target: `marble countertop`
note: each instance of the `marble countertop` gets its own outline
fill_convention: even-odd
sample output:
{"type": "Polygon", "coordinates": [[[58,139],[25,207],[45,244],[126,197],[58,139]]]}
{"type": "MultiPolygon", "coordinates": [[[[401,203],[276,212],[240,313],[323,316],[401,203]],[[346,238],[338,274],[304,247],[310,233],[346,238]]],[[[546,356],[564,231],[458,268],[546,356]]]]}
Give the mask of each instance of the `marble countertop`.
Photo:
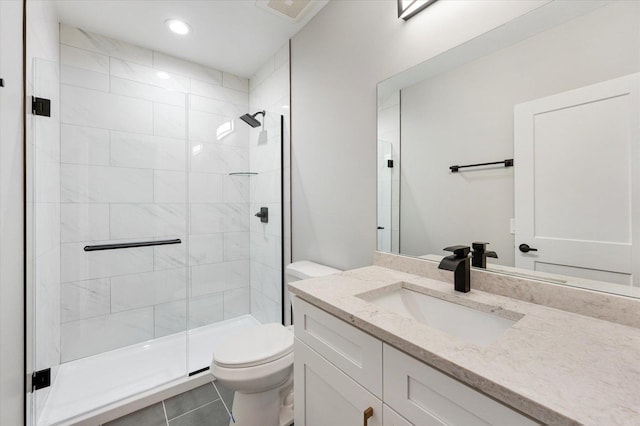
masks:
{"type": "Polygon", "coordinates": [[[640,329],[473,289],[468,293],[455,292],[451,284],[378,266],[371,266],[334,275],[291,283],[288,287],[292,293],[397,348],[502,402],[546,424],[640,425],[640,329]],[[412,319],[378,307],[360,296],[402,282],[415,289],[464,305],[488,305],[506,316],[516,314],[520,319],[496,340],[486,346],[476,346],[412,319]]]}

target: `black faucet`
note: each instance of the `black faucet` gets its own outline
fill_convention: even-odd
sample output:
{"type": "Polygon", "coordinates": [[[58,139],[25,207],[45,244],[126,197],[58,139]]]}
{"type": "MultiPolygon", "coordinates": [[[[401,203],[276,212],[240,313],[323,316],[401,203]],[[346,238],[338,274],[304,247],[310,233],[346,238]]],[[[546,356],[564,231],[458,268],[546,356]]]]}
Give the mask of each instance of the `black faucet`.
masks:
{"type": "Polygon", "coordinates": [[[487,251],[486,246],[490,243],[482,242],[473,242],[472,245],[473,249],[472,256],[472,266],[486,269],[486,258],[489,257],[494,258],[498,258],[497,252],[493,251],[487,251]]]}
{"type": "Polygon", "coordinates": [[[465,293],[470,291],[470,260],[468,256],[470,252],[470,247],[466,246],[459,245],[445,248],[444,250],[453,252],[454,254],[443,258],[437,268],[447,270],[454,272],[454,288],[456,291],[465,292],[465,293]]]}

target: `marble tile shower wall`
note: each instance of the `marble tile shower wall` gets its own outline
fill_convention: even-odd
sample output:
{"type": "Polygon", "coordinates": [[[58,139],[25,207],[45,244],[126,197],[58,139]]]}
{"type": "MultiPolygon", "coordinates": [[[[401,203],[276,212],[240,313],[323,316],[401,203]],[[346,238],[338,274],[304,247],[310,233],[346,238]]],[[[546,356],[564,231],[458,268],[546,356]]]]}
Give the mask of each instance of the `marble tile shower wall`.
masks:
{"type": "MultiPolygon", "coordinates": [[[[281,192],[280,179],[283,171],[286,179],[290,174],[286,167],[289,163],[289,75],[289,44],[287,43],[250,78],[250,92],[249,103],[251,111],[266,110],[265,124],[263,128],[250,129],[250,170],[259,174],[250,178],[251,190],[251,212],[259,211],[260,207],[268,207],[270,218],[268,225],[251,219],[251,308],[253,316],[262,322],[281,322],[282,274],[282,221],[285,221],[285,241],[290,240],[288,236],[288,215],[283,213],[281,206],[281,192]],[[281,144],[280,115],[284,115],[284,129],[283,136],[285,170],[281,169],[281,144]]],[[[289,182],[284,182],[284,213],[289,212],[289,198],[288,194],[289,182]]],[[[284,256],[286,260],[290,258],[290,248],[287,244],[284,256]]]]}
{"type": "Polygon", "coordinates": [[[60,28],[61,70],[61,349],[63,362],[143,341],[244,314],[250,313],[249,184],[247,178],[229,176],[228,172],[248,170],[249,166],[248,128],[234,120],[248,109],[248,81],[229,74],[62,24],[60,28]],[[83,247],[88,244],[181,237],[183,244],[120,250],[84,252],[83,247]],[[186,313],[187,293],[190,297],[188,319],[186,313]]]}

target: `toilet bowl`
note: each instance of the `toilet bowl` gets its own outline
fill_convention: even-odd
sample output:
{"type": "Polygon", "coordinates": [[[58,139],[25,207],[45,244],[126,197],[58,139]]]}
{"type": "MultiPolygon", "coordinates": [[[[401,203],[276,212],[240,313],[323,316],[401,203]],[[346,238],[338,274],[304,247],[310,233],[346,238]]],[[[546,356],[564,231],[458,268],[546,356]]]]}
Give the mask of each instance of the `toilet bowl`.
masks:
{"type": "Polygon", "coordinates": [[[211,372],[218,381],[235,392],[233,404],[231,411],[233,418],[229,425],[240,426],[289,426],[293,420],[292,397],[288,397],[293,388],[292,376],[293,366],[293,332],[279,324],[272,323],[257,326],[230,338],[214,353],[211,372]]]}
{"type": "MultiPolygon", "coordinates": [[[[275,322],[256,326],[227,340],[214,352],[211,367],[211,373],[219,382],[235,392],[230,426],[288,426],[293,424],[293,347],[294,337],[291,329],[275,322]]],[[[291,264],[286,269],[286,282],[327,275],[341,271],[311,262],[304,261],[291,264]]]]}

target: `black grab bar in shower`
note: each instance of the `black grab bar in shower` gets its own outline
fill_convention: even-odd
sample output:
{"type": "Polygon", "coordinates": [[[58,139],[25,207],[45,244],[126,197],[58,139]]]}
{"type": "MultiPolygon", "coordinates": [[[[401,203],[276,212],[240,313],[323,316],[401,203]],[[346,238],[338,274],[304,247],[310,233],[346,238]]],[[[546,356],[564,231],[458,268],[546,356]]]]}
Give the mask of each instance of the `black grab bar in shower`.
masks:
{"type": "Polygon", "coordinates": [[[85,246],[83,251],[92,251],[109,250],[129,248],[133,248],[164,245],[177,244],[181,243],[181,239],[171,239],[169,240],[143,241],[141,242],[123,243],[111,244],[93,245],[85,246]]]}

